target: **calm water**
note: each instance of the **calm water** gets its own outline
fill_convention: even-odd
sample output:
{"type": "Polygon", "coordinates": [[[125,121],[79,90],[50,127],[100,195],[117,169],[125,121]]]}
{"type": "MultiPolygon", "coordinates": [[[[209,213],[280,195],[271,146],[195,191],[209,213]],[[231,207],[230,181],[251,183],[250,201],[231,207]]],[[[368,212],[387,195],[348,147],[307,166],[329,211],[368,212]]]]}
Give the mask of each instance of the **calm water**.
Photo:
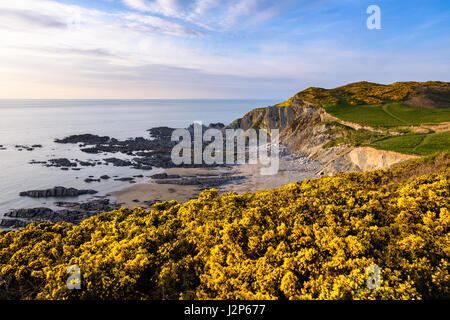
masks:
{"type": "MultiPolygon", "coordinates": [[[[61,138],[74,134],[90,133],[123,139],[131,137],[148,137],[147,129],[158,126],[185,127],[197,120],[207,124],[211,122],[221,122],[227,124],[254,108],[273,105],[279,102],[275,100],[0,100],[0,144],[8,149],[0,151],[0,216],[9,209],[44,206],[51,207],[54,199],[31,199],[18,196],[19,192],[32,189],[43,189],[59,186],[96,189],[100,195],[127,187],[130,183],[113,181],[96,182],[89,184],[83,182],[90,174],[97,178],[104,174],[122,177],[141,174],[150,175],[160,170],[146,171],[108,166],[85,167],[80,171],[63,171],[58,168],[46,168],[39,164],[29,165],[30,160],[42,161],[61,157],[84,160],[106,158],[106,155],[91,155],[80,152],[76,145],[62,145],[53,143],[55,138],[61,138]],[[31,151],[18,151],[15,145],[30,145],[42,144],[44,148],[31,151]]],[[[125,155],[115,154],[114,157],[126,159],[125,155]]],[[[73,200],[83,200],[82,196],[73,200]]]]}

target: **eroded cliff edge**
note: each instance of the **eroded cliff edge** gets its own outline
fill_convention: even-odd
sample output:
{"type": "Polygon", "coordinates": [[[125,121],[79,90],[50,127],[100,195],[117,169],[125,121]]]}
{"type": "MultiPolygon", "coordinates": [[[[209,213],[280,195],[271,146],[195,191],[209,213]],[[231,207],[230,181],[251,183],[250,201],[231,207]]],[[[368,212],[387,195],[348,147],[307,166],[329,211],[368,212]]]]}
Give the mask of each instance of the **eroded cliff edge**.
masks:
{"type": "Polygon", "coordinates": [[[273,106],[255,109],[249,112],[241,118],[232,122],[227,128],[248,130],[249,129],[280,129],[280,143],[285,146],[291,151],[320,162],[323,167],[320,173],[327,174],[335,174],[339,172],[358,171],[387,168],[396,163],[418,157],[413,155],[408,155],[390,151],[380,150],[368,147],[359,147],[347,144],[330,145],[330,143],[341,137],[343,131],[339,129],[345,124],[329,114],[322,107],[317,107],[306,101],[299,99],[292,99],[288,106],[273,106]]]}

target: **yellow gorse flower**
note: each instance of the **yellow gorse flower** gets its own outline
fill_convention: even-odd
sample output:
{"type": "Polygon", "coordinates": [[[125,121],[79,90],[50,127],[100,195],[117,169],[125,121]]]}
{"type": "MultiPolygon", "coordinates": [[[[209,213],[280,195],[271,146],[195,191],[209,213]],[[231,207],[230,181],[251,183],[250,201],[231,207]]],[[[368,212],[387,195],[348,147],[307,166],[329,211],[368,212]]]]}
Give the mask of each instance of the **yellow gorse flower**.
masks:
{"type": "Polygon", "coordinates": [[[398,180],[399,171],[383,170],[361,173],[351,173],[300,182],[276,189],[239,195],[233,192],[221,195],[215,189],[204,191],[198,198],[185,203],[173,201],[155,204],[153,211],[140,209],[123,209],[101,214],[84,221],[78,226],[62,223],[32,224],[20,230],[0,233],[0,297],[29,288],[39,288],[38,292],[27,298],[54,299],[193,299],[415,299],[450,298],[449,256],[450,194],[450,168],[441,172],[420,176],[406,182],[398,180]],[[67,290],[68,265],[78,265],[82,271],[83,286],[81,290],[67,290]],[[382,280],[379,289],[373,290],[366,287],[366,268],[374,264],[380,267],[382,280]],[[6,289],[4,282],[8,278],[15,289],[6,289]]]}

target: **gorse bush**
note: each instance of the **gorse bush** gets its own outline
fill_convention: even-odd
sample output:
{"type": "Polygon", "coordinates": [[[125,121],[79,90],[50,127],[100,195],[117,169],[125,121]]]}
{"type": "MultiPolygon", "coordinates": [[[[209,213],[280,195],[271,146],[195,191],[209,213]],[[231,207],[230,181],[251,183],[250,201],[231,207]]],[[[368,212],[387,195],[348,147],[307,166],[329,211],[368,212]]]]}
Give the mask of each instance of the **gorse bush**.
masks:
{"type": "Polygon", "coordinates": [[[422,299],[449,298],[449,277],[450,171],[448,167],[440,172],[423,175],[406,182],[396,170],[381,170],[364,173],[351,173],[305,181],[266,191],[242,194],[230,193],[219,195],[215,189],[202,192],[198,198],[185,203],[173,201],[155,204],[153,211],[123,209],[101,214],[84,221],[78,226],[62,223],[32,224],[21,230],[0,233],[0,295],[4,298],[71,299],[422,299]],[[68,290],[66,268],[71,265],[79,265],[82,275],[81,290],[68,290]],[[381,287],[377,289],[366,288],[366,268],[375,263],[381,270],[381,287]]]}
{"type": "Polygon", "coordinates": [[[315,87],[311,87],[297,93],[294,97],[278,106],[283,106],[288,105],[296,99],[304,100],[317,105],[334,105],[343,102],[352,105],[365,105],[382,104],[387,102],[404,101],[408,98],[417,97],[426,97],[434,99],[447,106],[450,101],[450,84],[447,82],[431,81],[427,82],[398,82],[388,85],[374,83],[362,81],[331,89],[327,89],[315,87]]]}

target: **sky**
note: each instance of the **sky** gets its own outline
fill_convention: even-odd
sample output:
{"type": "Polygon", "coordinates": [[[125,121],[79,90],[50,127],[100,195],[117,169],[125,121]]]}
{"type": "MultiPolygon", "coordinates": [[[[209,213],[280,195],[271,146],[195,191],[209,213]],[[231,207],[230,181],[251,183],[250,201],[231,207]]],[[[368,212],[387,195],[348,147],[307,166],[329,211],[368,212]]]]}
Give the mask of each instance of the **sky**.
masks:
{"type": "Polygon", "coordinates": [[[283,100],[310,86],[329,88],[357,81],[368,81],[387,84],[399,81],[426,81],[431,80],[450,81],[450,1],[444,0],[220,0],[0,0],[0,98],[55,99],[113,98],[128,99],[163,98],[258,98],[283,100]],[[380,9],[381,29],[368,29],[366,22],[370,15],[366,12],[369,5],[377,5],[380,9]]]}

